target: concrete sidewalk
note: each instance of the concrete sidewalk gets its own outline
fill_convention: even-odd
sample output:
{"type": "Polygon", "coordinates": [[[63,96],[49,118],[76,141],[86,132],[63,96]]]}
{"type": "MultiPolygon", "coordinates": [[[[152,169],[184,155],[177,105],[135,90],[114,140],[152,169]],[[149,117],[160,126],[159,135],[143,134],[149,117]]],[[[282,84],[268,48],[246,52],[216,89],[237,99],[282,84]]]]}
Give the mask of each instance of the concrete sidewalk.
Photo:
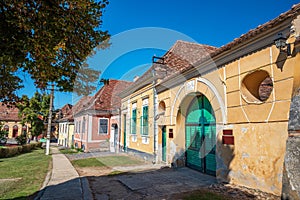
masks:
{"type": "Polygon", "coordinates": [[[53,168],[52,169],[52,173],[48,175],[45,181],[43,188],[35,199],[39,200],[66,199],[79,199],[77,200],[86,199],[93,199],[92,196],[87,179],[79,177],[77,172],[65,155],[60,153],[56,147],[51,147],[52,157],[53,168]]]}

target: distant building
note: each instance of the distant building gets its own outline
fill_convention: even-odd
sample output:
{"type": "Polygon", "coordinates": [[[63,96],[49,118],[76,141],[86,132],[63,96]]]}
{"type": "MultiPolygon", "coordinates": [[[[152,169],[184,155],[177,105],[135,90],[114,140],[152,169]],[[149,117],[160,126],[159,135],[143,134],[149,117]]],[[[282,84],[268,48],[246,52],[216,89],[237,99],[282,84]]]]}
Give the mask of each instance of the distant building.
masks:
{"type": "Polygon", "coordinates": [[[14,138],[21,135],[23,132],[28,133],[29,129],[28,125],[26,125],[22,126],[21,121],[21,120],[18,115],[19,109],[15,106],[11,105],[9,106],[5,104],[0,102],[0,124],[1,122],[3,126],[2,128],[7,131],[8,131],[8,138],[14,138]]]}
{"type": "Polygon", "coordinates": [[[84,97],[73,107],[74,121],[75,126],[74,135],[74,145],[87,151],[109,151],[107,150],[115,151],[118,145],[119,115],[119,109],[121,101],[120,97],[118,95],[121,91],[125,90],[131,83],[126,81],[116,80],[110,80],[92,97],[84,97]]]}
{"type": "Polygon", "coordinates": [[[68,104],[67,104],[57,111],[57,115],[58,131],[58,145],[61,145],[69,148],[73,146],[74,144],[74,121],[72,109],[72,105],[68,104]]]}

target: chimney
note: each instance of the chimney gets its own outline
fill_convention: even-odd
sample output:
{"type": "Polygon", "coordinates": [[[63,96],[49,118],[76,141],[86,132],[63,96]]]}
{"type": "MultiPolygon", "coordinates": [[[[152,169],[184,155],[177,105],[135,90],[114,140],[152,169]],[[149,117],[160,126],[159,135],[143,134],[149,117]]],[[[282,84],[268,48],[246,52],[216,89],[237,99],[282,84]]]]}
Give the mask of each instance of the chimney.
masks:
{"type": "Polygon", "coordinates": [[[135,76],[133,80],[133,82],[136,82],[139,78],[139,76],[135,76]]]}

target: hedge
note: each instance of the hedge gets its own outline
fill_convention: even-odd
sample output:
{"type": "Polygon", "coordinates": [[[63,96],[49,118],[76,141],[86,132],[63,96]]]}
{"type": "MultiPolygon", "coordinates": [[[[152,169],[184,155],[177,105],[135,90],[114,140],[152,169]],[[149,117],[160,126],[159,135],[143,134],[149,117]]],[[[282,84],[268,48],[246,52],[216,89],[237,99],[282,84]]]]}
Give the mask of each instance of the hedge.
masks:
{"type": "Polygon", "coordinates": [[[40,143],[35,143],[27,144],[20,146],[8,147],[4,148],[0,148],[0,158],[6,158],[15,156],[21,154],[30,152],[34,149],[41,148],[42,143],[38,142],[40,143]]]}

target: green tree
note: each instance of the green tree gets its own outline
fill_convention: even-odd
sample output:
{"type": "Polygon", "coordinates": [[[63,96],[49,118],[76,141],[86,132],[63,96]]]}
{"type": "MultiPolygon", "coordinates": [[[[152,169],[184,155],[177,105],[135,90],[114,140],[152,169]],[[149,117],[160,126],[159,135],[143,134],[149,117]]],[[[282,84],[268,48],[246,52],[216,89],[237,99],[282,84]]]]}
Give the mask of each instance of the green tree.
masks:
{"type": "Polygon", "coordinates": [[[89,68],[87,64],[85,64],[79,69],[79,73],[77,75],[75,83],[74,81],[74,86],[73,91],[77,93],[76,94],[80,96],[83,95],[87,96],[88,95],[94,91],[97,87],[98,82],[99,78],[101,72],[93,69],[89,68]]]}
{"type": "Polygon", "coordinates": [[[6,143],[8,134],[8,131],[6,131],[3,129],[3,125],[0,121],[0,145],[2,143],[6,143]]]}
{"type": "Polygon", "coordinates": [[[48,116],[49,112],[50,96],[46,94],[41,94],[37,92],[36,92],[30,100],[26,95],[23,95],[19,103],[17,103],[17,107],[19,108],[19,115],[22,119],[21,123],[24,125],[25,123],[30,124],[30,128],[29,130],[33,136],[37,136],[41,134],[45,129],[44,122],[46,120],[44,116],[48,116]]]}
{"type": "MultiPolygon", "coordinates": [[[[0,84],[5,90],[0,89],[0,100],[12,100],[16,99],[15,91],[23,86],[18,75],[22,71],[27,72],[35,82],[36,86],[44,90],[49,83],[56,83],[56,88],[62,91],[73,91],[74,82],[81,66],[84,64],[87,57],[92,54],[95,47],[104,48],[108,46],[109,33],[101,29],[103,12],[108,4],[108,0],[51,0],[47,1],[43,0],[0,0],[0,63],[1,67],[0,74],[0,84]]],[[[85,84],[81,87],[87,87],[85,84]]]]}

